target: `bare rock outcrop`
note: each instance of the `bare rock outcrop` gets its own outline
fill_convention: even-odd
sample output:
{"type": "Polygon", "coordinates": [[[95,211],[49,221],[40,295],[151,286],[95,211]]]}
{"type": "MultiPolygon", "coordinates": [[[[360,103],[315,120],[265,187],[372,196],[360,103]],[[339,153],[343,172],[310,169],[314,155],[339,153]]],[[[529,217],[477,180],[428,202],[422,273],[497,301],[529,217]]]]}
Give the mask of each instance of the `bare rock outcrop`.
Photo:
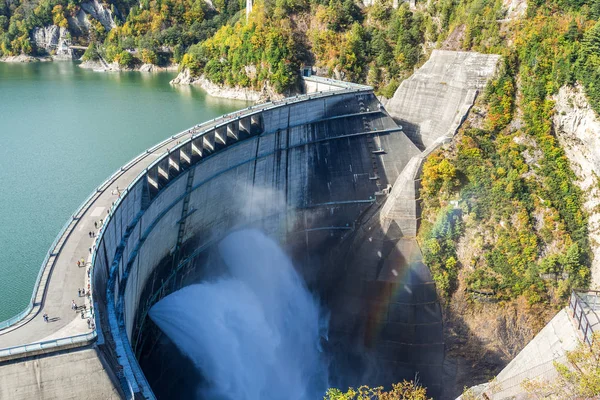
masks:
{"type": "Polygon", "coordinates": [[[150,73],[154,72],[177,71],[178,65],[176,64],[165,66],[159,66],[152,64],[136,64],[131,67],[126,67],[120,66],[118,62],[114,62],[108,63],[101,57],[95,60],[87,60],[79,64],[79,68],[90,69],[96,72],[108,72],[131,71],[147,72],[150,73]]]}
{"type": "Polygon", "coordinates": [[[159,66],[152,64],[145,63],[138,66],[140,67],[134,68],[140,72],[156,72],[173,71],[177,71],[179,65],[175,64],[164,67],[159,66]]]}
{"type": "Polygon", "coordinates": [[[507,20],[511,20],[518,19],[526,15],[527,7],[527,0],[503,0],[503,5],[507,12],[506,17],[507,20]]]}
{"type": "Polygon", "coordinates": [[[99,21],[107,31],[109,31],[116,26],[113,14],[111,10],[106,8],[96,0],[81,3],[79,11],[73,16],[68,17],[69,30],[76,36],[86,35],[91,27],[91,23],[89,17],[91,17],[99,21]]]}
{"type": "Polygon", "coordinates": [[[600,289],[600,215],[597,211],[600,204],[600,120],[589,104],[580,85],[573,87],[563,86],[554,98],[556,111],[553,120],[554,129],[561,145],[570,161],[571,167],[579,179],[577,184],[584,192],[584,208],[589,216],[589,230],[590,242],[593,254],[593,258],[591,266],[592,276],[592,284],[596,289],[600,289]]]}
{"type": "Polygon", "coordinates": [[[91,16],[102,24],[107,31],[109,31],[117,25],[114,20],[112,11],[106,8],[96,0],[84,2],[80,5],[83,11],[91,16]]]}
{"type": "Polygon", "coordinates": [[[177,75],[178,76],[169,82],[173,85],[198,85],[210,95],[214,97],[218,97],[239,100],[251,101],[258,102],[256,101],[274,100],[283,98],[284,96],[275,92],[269,87],[266,84],[261,91],[253,90],[247,88],[237,87],[226,87],[218,85],[210,81],[203,75],[196,77],[193,76],[188,68],[185,68],[177,75]]]}
{"type": "Polygon", "coordinates": [[[42,27],[37,27],[33,29],[31,36],[32,40],[38,48],[44,49],[48,53],[53,53],[56,58],[72,59],[72,51],[69,47],[68,32],[66,28],[53,25],[42,27]]]}
{"type": "Polygon", "coordinates": [[[13,63],[25,63],[45,61],[51,61],[51,57],[38,57],[22,54],[15,56],[6,56],[0,57],[0,62],[13,63]]]}
{"type": "Polygon", "coordinates": [[[77,36],[84,35],[88,32],[91,25],[86,13],[82,9],[78,9],[80,10],[73,16],[67,17],[68,22],[70,31],[77,36]]]}
{"type": "Polygon", "coordinates": [[[103,59],[101,58],[97,60],[89,60],[82,62],[79,66],[80,68],[89,69],[99,72],[116,71],[121,71],[122,69],[117,62],[108,63],[103,59]]]}

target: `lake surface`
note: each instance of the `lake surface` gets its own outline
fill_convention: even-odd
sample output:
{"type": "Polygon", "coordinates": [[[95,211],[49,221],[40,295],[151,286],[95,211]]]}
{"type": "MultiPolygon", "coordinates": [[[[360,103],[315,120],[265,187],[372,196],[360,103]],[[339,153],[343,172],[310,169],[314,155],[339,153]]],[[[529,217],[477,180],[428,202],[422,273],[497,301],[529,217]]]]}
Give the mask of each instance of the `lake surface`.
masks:
{"type": "Polygon", "coordinates": [[[65,222],[88,195],[113,172],[141,152],[168,137],[198,123],[247,106],[246,102],[216,99],[193,87],[172,87],[169,83],[175,73],[102,73],[82,69],[70,61],[27,64],[0,64],[0,322],[23,310],[28,304],[39,269],[49,247],[65,222]]]}

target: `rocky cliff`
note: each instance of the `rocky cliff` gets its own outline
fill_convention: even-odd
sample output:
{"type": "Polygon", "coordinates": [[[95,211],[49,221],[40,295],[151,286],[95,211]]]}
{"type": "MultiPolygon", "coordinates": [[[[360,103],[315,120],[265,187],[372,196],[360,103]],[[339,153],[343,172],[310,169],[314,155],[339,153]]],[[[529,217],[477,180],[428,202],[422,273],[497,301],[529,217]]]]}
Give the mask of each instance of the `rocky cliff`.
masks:
{"type": "Polygon", "coordinates": [[[73,16],[68,17],[69,31],[75,36],[86,36],[88,33],[91,26],[90,17],[100,22],[107,32],[116,27],[113,12],[106,8],[96,0],[81,2],[79,11],[73,16]]]}
{"type": "Polygon", "coordinates": [[[47,53],[54,54],[56,58],[72,59],[72,51],[69,47],[68,30],[63,27],[59,27],[55,25],[51,25],[42,28],[36,27],[32,32],[31,38],[38,48],[39,49],[44,49],[47,53]]]}
{"type": "Polygon", "coordinates": [[[527,0],[503,0],[503,4],[506,11],[506,20],[512,20],[521,18],[526,15],[527,7],[527,0]]]}
{"type": "Polygon", "coordinates": [[[583,191],[585,200],[584,207],[589,216],[589,230],[590,242],[593,254],[593,259],[591,264],[592,276],[592,284],[596,289],[600,289],[600,215],[597,211],[600,204],[600,120],[589,104],[580,85],[573,87],[563,86],[554,98],[556,111],[553,120],[554,130],[571,163],[571,167],[579,179],[578,184],[583,191]]]}
{"type": "MultiPolygon", "coordinates": [[[[70,47],[71,43],[71,37],[83,37],[83,43],[87,43],[90,28],[92,25],[89,19],[94,19],[100,22],[107,32],[116,27],[114,16],[111,10],[106,8],[96,0],[93,0],[80,3],[80,8],[75,15],[67,17],[68,28],[51,25],[40,27],[36,27],[31,30],[30,37],[31,41],[38,50],[38,54],[45,52],[52,55],[53,59],[73,59],[75,56],[73,51],[70,47]]],[[[0,62],[23,62],[46,61],[51,58],[37,56],[25,55],[9,56],[0,58],[0,62]]]]}
{"type": "Polygon", "coordinates": [[[67,18],[70,32],[75,36],[85,36],[88,32],[91,25],[86,13],[81,9],[73,16],[70,16],[67,18]]]}
{"type": "Polygon", "coordinates": [[[103,25],[107,32],[116,26],[113,15],[112,11],[106,8],[96,0],[84,2],[79,5],[84,12],[100,22],[103,25]]]}

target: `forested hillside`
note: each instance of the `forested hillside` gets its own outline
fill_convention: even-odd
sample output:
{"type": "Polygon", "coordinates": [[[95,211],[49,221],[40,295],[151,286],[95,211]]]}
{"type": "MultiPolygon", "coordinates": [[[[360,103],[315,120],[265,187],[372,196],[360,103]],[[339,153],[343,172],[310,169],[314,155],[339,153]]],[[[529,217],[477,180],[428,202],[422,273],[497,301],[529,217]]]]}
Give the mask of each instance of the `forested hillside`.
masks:
{"type": "Polygon", "coordinates": [[[452,144],[433,153],[423,167],[421,196],[423,201],[422,224],[419,235],[426,263],[431,269],[445,305],[446,335],[450,356],[467,357],[479,379],[463,377],[466,385],[493,378],[499,367],[511,359],[564,304],[572,288],[586,287],[590,284],[591,245],[588,233],[588,217],[583,209],[586,194],[580,189],[569,161],[559,143],[552,122],[555,111],[553,97],[562,86],[580,82],[586,90],[590,104],[598,113],[598,67],[599,43],[598,3],[581,1],[545,1],[529,2],[526,14],[519,18],[509,19],[502,11],[503,5],[501,1],[473,2],[466,16],[454,20],[457,27],[464,23],[461,45],[463,49],[502,54],[503,63],[498,74],[482,94],[452,144]]]}
{"type": "MultiPolygon", "coordinates": [[[[0,55],[40,54],[31,37],[33,28],[55,24],[70,29],[73,42],[90,45],[83,58],[92,59],[100,57],[129,67],[141,62],[161,65],[175,63],[218,84],[258,89],[268,85],[276,92],[287,93],[298,87],[298,69],[304,64],[316,66],[320,74],[372,85],[380,95],[390,98],[402,81],[426,60],[431,50],[438,47],[498,54],[504,56],[499,73],[480,97],[454,142],[432,154],[424,165],[422,179],[422,222],[419,237],[426,263],[430,267],[450,317],[448,327],[460,333],[451,316],[482,308],[497,316],[494,322],[485,321],[490,330],[511,324],[524,330],[515,337],[499,337],[490,345],[502,360],[510,358],[537,330],[551,311],[563,305],[571,289],[589,285],[591,256],[587,216],[582,207],[584,200],[569,162],[553,131],[554,95],[564,85],[582,84],[593,109],[600,113],[600,0],[529,0],[524,16],[508,11],[509,0],[439,0],[417,1],[414,9],[402,0],[396,9],[391,0],[376,0],[368,5],[354,0],[256,0],[251,17],[246,21],[243,0],[104,0],[103,7],[112,11],[117,26],[109,31],[91,16],[88,32],[76,32],[72,27],[83,0],[0,0],[0,55]]],[[[475,352],[472,362],[480,362],[481,354],[475,352]]]]}
{"type": "Polygon", "coordinates": [[[469,260],[462,260],[468,268],[463,281],[469,291],[507,301],[522,295],[532,304],[566,297],[572,287],[585,287],[589,281],[590,246],[588,241],[586,217],[582,211],[582,194],[575,183],[576,178],[552,131],[553,103],[550,98],[562,85],[572,84],[578,79],[587,88],[590,101],[597,109],[598,37],[600,25],[595,22],[596,15],[586,5],[554,2],[529,3],[528,17],[512,23],[513,45],[481,44],[473,47],[485,51],[494,51],[504,55],[504,64],[500,74],[485,91],[480,118],[474,118],[465,126],[452,149],[431,156],[424,167],[422,196],[424,200],[425,225],[421,231],[427,261],[443,294],[450,295],[458,284],[457,245],[465,230],[471,229],[469,260]],[[460,199],[460,210],[447,206],[452,199],[460,199]]]}

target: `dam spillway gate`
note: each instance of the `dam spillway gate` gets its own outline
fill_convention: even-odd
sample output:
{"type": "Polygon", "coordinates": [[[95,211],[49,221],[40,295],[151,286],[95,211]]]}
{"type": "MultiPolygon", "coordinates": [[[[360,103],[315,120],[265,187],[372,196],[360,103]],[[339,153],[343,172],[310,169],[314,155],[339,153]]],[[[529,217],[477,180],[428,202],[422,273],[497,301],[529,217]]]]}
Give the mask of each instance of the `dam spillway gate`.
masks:
{"type": "MultiPolygon", "coordinates": [[[[346,83],[339,90],[296,97],[243,110],[194,128],[189,139],[182,139],[156,160],[122,193],[103,226],[92,263],[99,345],[116,374],[125,397],[152,398],[161,391],[148,376],[147,352],[155,346],[158,334],[147,316],[148,309],[161,297],[217,272],[205,269],[212,245],[234,228],[257,227],[282,244],[309,286],[331,311],[330,332],[331,367],[343,375],[335,384],[388,384],[404,379],[413,379],[416,372],[433,395],[440,390],[443,343],[440,311],[430,273],[422,263],[416,239],[418,181],[406,176],[405,170],[420,152],[382,107],[370,88],[346,83]],[[398,185],[407,185],[409,197],[395,196],[395,218],[382,217],[391,210],[385,204],[398,185]]],[[[172,374],[172,385],[179,384],[172,374]]]]}

